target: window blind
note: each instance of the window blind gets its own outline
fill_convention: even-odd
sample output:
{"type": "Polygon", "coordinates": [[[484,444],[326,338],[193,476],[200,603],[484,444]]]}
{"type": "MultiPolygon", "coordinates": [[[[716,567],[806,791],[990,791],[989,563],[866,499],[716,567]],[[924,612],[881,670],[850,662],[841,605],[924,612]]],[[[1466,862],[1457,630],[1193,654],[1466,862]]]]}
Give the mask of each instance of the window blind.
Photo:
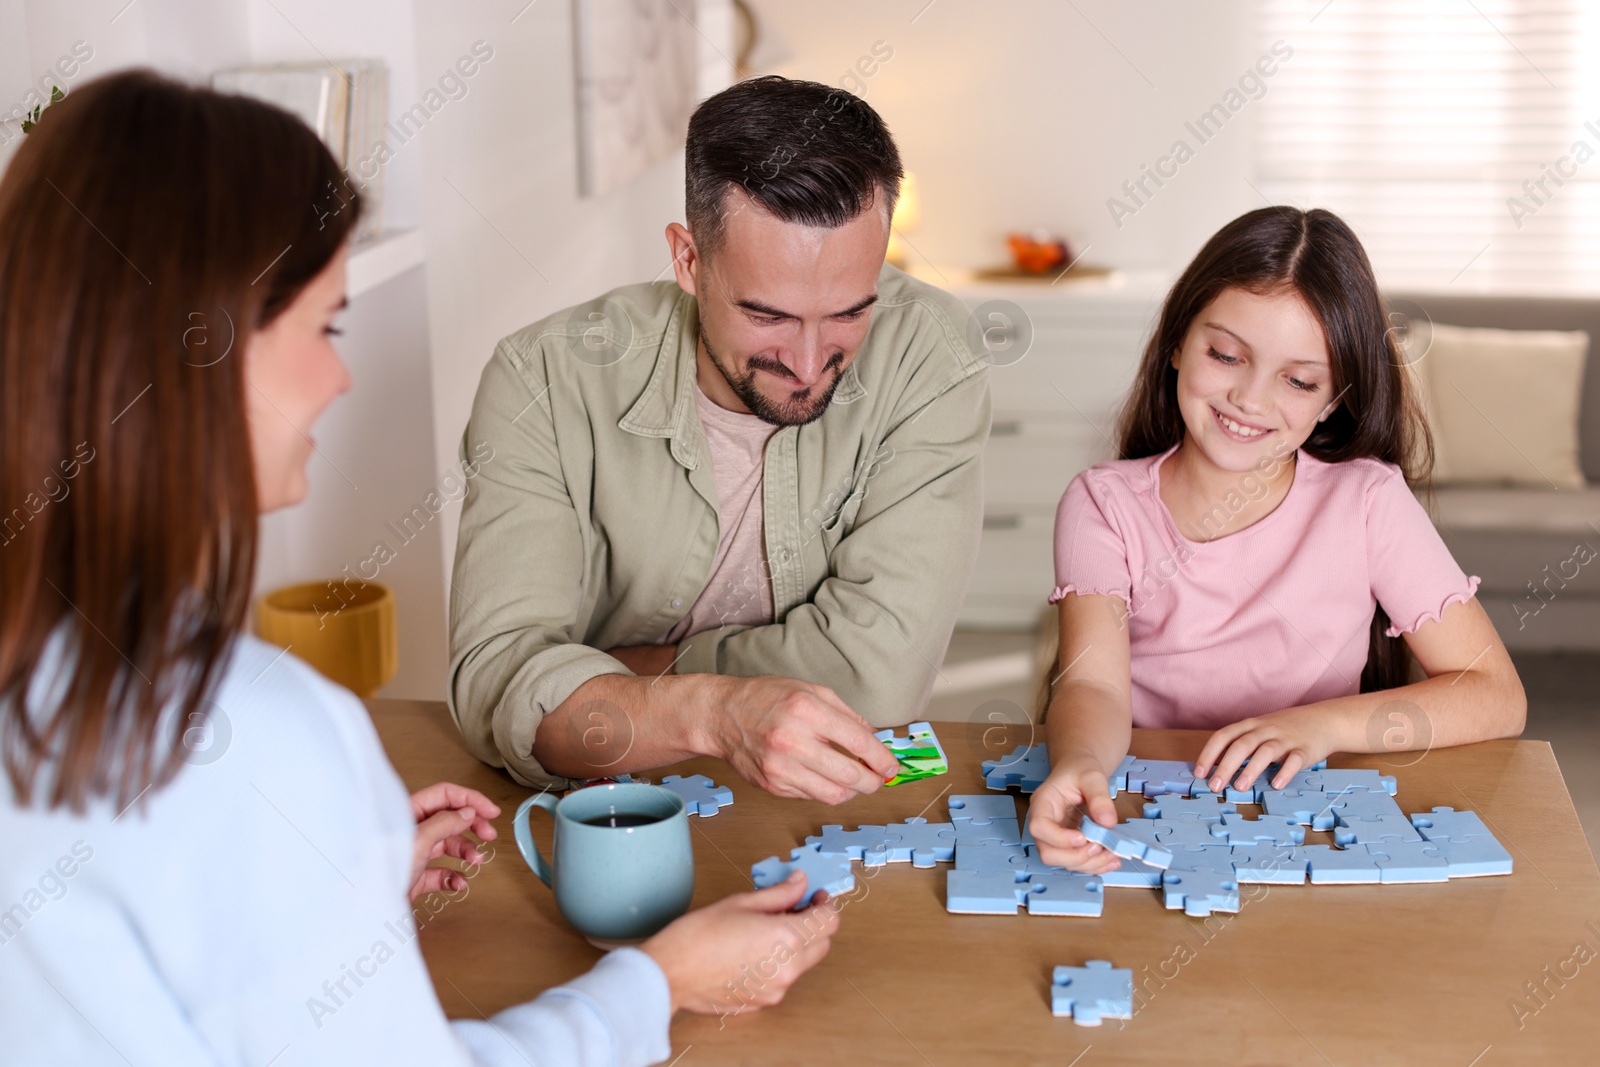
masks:
{"type": "Polygon", "coordinates": [[[1264,42],[1285,41],[1295,50],[1260,104],[1255,155],[1258,188],[1270,201],[1335,210],[1357,228],[1385,288],[1600,293],[1600,4],[1562,0],[1261,0],[1264,42]]]}

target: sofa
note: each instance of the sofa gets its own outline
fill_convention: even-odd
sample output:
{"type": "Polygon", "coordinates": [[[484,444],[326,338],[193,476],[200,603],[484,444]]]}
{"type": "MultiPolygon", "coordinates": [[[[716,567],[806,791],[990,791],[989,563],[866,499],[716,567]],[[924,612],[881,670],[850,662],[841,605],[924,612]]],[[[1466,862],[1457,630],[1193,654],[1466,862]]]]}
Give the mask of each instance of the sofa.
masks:
{"type": "Polygon", "coordinates": [[[1516,330],[1585,330],[1591,338],[1579,404],[1579,458],[1587,486],[1573,490],[1515,486],[1442,485],[1418,494],[1431,513],[1441,534],[1465,572],[1481,577],[1479,597],[1509,649],[1600,651],[1600,299],[1556,298],[1468,294],[1393,293],[1387,299],[1397,319],[1516,330]]]}

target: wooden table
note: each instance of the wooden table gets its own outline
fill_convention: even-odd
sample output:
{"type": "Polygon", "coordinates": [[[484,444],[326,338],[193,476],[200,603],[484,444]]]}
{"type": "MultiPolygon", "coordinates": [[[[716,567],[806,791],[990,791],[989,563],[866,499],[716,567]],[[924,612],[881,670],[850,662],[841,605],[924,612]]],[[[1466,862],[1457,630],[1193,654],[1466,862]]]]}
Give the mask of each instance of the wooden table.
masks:
{"type": "MultiPolygon", "coordinates": [[[[897,864],[858,874],[830,955],[778,1007],[727,1021],[680,1014],[672,1028],[673,1053],[683,1067],[724,1063],[805,1064],[1144,1063],[1446,1064],[1452,1067],[1593,1062],[1600,1058],[1600,961],[1600,901],[1600,878],[1548,743],[1490,742],[1390,760],[1344,757],[1335,765],[1377,767],[1400,778],[1399,803],[1408,813],[1442,805],[1478,811],[1515,858],[1514,875],[1409,886],[1242,886],[1242,912],[1201,920],[1163,909],[1158,891],[1108,887],[1102,918],[952,916],[943,907],[945,872],[897,864]],[[1091,1029],[1050,1016],[1048,989],[1052,967],[1098,958],[1135,970],[1136,1018],[1091,1029]]],[[[510,814],[529,791],[469,756],[441,703],[373,700],[368,702],[389,755],[412,790],[444,778],[479,788],[502,805],[500,840],[465,897],[423,916],[421,944],[441,1000],[452,1018],[489,1015],[585,971],[599,954],[561,920],[549,891],[525,867],[512,842],[510,814]]],[[[978,764],[1030,739],[1028,726],[935,725],[952,763],[949,775],[886,790],[837,808],[772,797],[741,781],[721,761],[697,758],[671,770],[704,773],[733,787],[738,801],[711,819],[691,819],[697,866],[696,906],[749,887],[750,864],[799,844],[824,823],[884,823],[919,814],[944,821],[946,792],[983,792],[978,764]]],[[[1148,757],[1194,759],[1205,735],[1196,731],[1139,731],[1132,750],[1148,757]]],[[[539,815],[533,824],[542,848],[549,845],[550,821],[539,815]]],[[[1135,813],[1135,797],[1117,800],[1124,818],[1135,813]]]]}

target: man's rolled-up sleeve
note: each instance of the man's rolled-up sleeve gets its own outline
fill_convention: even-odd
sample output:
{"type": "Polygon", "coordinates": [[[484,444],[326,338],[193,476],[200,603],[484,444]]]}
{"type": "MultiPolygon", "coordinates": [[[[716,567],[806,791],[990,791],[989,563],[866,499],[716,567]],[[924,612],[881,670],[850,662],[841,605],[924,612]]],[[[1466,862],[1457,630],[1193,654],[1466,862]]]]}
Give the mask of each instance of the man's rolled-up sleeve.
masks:
{"type": "Polygon", "coordinates": [[[851,528],[830,553],[829,572],[810,601],[793,609],[777,624],[741,629],[731,627],[695,635],[683,643],[678,673],[705,671],[731,675],[780,674],[828,686],[875,727],[897,726],[918,717],[924,710],[977,560],[983,513],[982,453],[989,433],[990,405],[987,368],[974,369],[921,403],[908,403],[897,410],[851,528]]]}
{"type": "Polygon", "coordinates": [[[566,780],[550,774],[532,757],[533,739],[540,722],[586,681],[604,674],[631,674],[615,657],[585,645],[576,630],[583,594],[584,556],[580,524],[563,476],[554,427],[552,403],[541,367],[532,355],[503,340],[485,368],[461,444],[462,461],[477,470],[469,479],[463,504],[450,599],[451,662],[447,694],[450,710],[470,750],[484,762],[507,769],[516,780],[532,787],[564,786],[566,780]]]}

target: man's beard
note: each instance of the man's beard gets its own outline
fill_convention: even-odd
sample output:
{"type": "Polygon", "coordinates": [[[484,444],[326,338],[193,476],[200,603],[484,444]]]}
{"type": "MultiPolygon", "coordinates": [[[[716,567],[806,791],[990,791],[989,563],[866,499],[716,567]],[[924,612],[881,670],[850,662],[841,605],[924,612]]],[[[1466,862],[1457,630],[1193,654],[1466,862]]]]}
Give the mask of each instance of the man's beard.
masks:
{"type": "Polygon", "coordinates": [[[834,369],[833,378],[821,393],[813,397],[814,387],[808,388],[781,402],[775,402],[757,389],[755,382],[757,370],[765,369],[786,376],[787,370],[777,361],[758,356],[751,356],[743,376],[735,375],[713,349],[701,327],[699,341],[736,396],[751,412],[764,421],[777,426],[798,426],[808,424],[819,418],[827,408],[842,379],[844,356],[843,352],[835,354],[823,370],[834,369]]]}

